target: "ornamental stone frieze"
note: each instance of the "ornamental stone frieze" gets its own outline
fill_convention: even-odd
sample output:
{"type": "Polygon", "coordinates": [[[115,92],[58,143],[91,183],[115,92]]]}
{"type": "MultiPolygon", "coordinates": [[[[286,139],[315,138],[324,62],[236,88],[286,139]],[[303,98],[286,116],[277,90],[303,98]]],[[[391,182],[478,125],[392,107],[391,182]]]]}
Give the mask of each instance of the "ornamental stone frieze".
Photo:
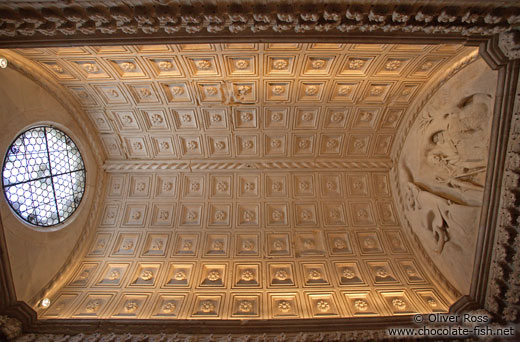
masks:
{"type": "Polygon", "coordinates": [[[390,34],[403,33],[410,34],[419,33],[429,35],[489,36],[508,31],[520,22],[520,9],[511,2],[497,2],[484,7],[461,1],[439,2],[406,1],[398,5],[365,1],[357,1],[349,4],[312,1],[302,3],[280,2],[224,2],[152,1],[141,0],[115,4],[100,1],[84,1],[68,4],[59,1],[25,2],[6,3],[0,10],[0,36],[21,41],[36,37],[69,38],[80,39],[116,35],[124,37],[158,35],[163,36],[207,35],[207,37],[223,35],[278,35],[314,33],[325,34],[363,34],[377,33],[390,34]]]}
{"type": "Polygon", "coordinates": [[[494,246],[494,252],[490,275],[489,286],[486,299],[486,308],[506,321],[517,322],[520,318],[520,299],[518,295],[520,291],[520,283],[519,279],[520,273],[520,210],[519,196],[520,186],[520,131],[519,98],[517,94],[514,98],[514,112],[512,117],[506,157],[504,161],[504,172],[502,186],[502,197],[498,214],[498,222],[494,246]]]}

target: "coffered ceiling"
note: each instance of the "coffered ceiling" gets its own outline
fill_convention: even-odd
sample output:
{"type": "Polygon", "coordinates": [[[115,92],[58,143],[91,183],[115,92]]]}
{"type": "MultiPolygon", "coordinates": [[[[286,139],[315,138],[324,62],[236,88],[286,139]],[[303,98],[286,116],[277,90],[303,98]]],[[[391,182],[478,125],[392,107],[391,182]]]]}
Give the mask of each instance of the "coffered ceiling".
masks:
{"type": "Polygon", "coordinates": [[[393,163],[390,153],[409,105],[428,88],[428,81],[438,77],[453,63],[476,49],[457,45],[279,44],[163,45],[20,49],[16,51],[36,62],[76,96],[93,121],[108,156],[104,166],[109,175],[102,217],[90,248],[64,286],[51,289],[51,306],[47,309],[38,308],[41,318],[138,318],[243,319],[378,316],[445,311],[454,299],[435,284],[426,265],[419,264],[401,227],[392,196],[389,175],[393,163]]]}
{"type": "Polygon", "coordinates": [[[473,49],[455,45],[441,45],[319,44],[249,44],[88,47],[45,49],[25,49],[17,51],[36,61],[78,97],[95,124],[103,140],[109,159],[184,160],[260,159],[264,160],[285,159],[299,160],[305,158],[363,160],[372,159],[387,160],[398,127],[408,106],[429,79],[456,57],[473,49]]]}

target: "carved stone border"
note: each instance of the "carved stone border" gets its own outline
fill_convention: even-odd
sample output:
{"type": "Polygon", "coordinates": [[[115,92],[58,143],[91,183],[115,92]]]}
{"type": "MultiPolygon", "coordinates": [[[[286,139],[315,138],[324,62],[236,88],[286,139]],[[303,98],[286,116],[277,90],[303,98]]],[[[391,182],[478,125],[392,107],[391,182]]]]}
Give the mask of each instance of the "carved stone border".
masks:
{"type": "MultiPolygon", "coordinates": [[[[402,319],[388,319],[388,323],[371,330],[366,330],[360,325],[350,329],[346,327],[338,327],[328,323],[332,320],[323,319],[315,320],[321,322],[312,324],[310,326],[322,325],[328,328],[319,330],[309,329],[302,329],[294,332],[290,327],[282,332],[276,332],[270,327],[249,327],[248,323],[232,332],[220,333],[219,324],[197,325],[201,327],[191,332],[172,333],[170,329],[165,328],[170,324],[166,323],[154,331],[150,331],[146,326],[130,324],[127,329],[122,330],[118,325],[109,332],[104,333],[87,331],[77,334],[66,332],[59,334],[55,332],[45,333],[27,333],[17,339],[18,342],[48,341],[65,342],[180,342],[311,342],[337,342],[350,341],[363,342],[386,341],[424,341],[426,337],[388,335],[388,327],[404,327],[402,319]]],[[[20,325],[17,320],[4,316],[0,316],[0,331],[4,331],[11,336],[18,336],[20,332],[20,325]]],[[[472,315],[490,315],[484,310],[467,311],[472,315]]],[[[479,341],[478,337],[460,338],[456,341],[479,341]]],[[[505,328],[496,323],[489,323],[490,329],[505,328]]],[[[473,324],[469,323],[463,323],[457,327],[471,328],[473,324]]],[[[454,326],[437,325],[436,328],[454,328],[454,326]]],[[[417,325],[413,327],[418,328],[422,325],[417,325]]],[[[194,324],[187,323],[190,327],[194,324]]]]}
{"type": "Polygon", "coordinates": [[[307,38],[319,40],[328,37],[335,39],[347,36],[351,40],[365,41],[371,36],[376,38],[387,37],[387,43],[437,39],[459,42],[474,40],[479,42],[492,35],[510,30],[520,22],[520,9],[515,1],[499,1],[476,5],[474,2],[457,0],[448,1],[433,1],[407,0],[394,4],[382,1],[355,0],[351,2],[308,0],[299,2],[287,1],[202,1],[136,0],[122,2],[86,1],[71,2],[47,0],[36,3],[25,1],[7,3],[0,10],[0,46],[45,46],[65,44],[85,44],[95,39],[98,44],[123,43],[128,44],[173,39],[179,42],[190,42],[194,35],[199,41],[212,42],[232,40],[248,41],[277,37],[287,40],[301,39],[304,33],[307,38]]]}
{"type": "MultiPolygon", "coordinates": [[[[317,332],[279,333],[273,333],[269,331],[262,333],[248,333],[250,332],[239,333],[235,332],[226,334],[212,333],[206,333],[190,334],[178,333],[168,334],[162,333],[158,334],[136,333],[91,333],[93,334],[80,333],[75,335],[63,334],[40,334],[28,333],[18,338],[16,342],[98,342],[114,342],[118,341],[125,342],[223,342],[334,342],[351,341],[360,342],[391,341],[400,342],[398,341],[417,342],[424,341],[424,337],[405,337],[393,336],[389,337],[386,330],[340,330],[336,331],[317,332]]],[[[473,338],[457,339],[457,341],[477,341],[473,338]]]]}
{"type": "MultiPolygon", "coordinates": [[[[489,250],[487,254],[482,255],[481,268],[484,278],[475,280],[476,284],[485,283],[475,289],[475,295],[488,310],[507,322],[519,322],[520,318],[520,94],[517,93],[520,88],[520,60],[508,62],[506,56],[510,55],[511,48],[503,45],[503,34],[488,41],[481,49],[489,64],[494,65],[499,68],[499,82],[503,87],[496,105],[495,110],[504,115],[502,119],[493,129],[497,132],[492,151],[497,155],[494,172],[487,180],[493,185],[485,195],[489,200],[490,205],[485,210],[490,213],[484,223],[491,227],[489,234],[483,237],[489,244],[489,250]],[[485,284],[487,291],[482,290],[485,284]]],[[[514,50],[518,51],[518,42],[514,50]]],[[[519,33],[517,31],[516,36],[518,40],[519,33]]]]}
{"type": "Polygon", "coordinates": [[[261,160],[241,161],[232,160],[215,162],[215,161],[192,160],[180,161],[110,161],[106,162],[102,167],[108,172],[123,172],[130,171],[134,172],[141,171],[158,171],[181,170],[213,171],[222,170],[271,170],[282,169],[286,170],[293,169],[303,169],[307,170],[318,169],[331,169],[338,170],[361,169],[365,171],[386,171],[392,168],[393,164],[391,160],[374,160],[346,161],[339,159],[331,160],[299,161],[290,160],[270,161],[261,160]]]}
{"type": "Polygon", "coordinates": [[[520,60],[509,61],[504,55],[500,55],[502,51],[498,46],[498,37],[494,37],[481,47],[481,53],[487,61],[493,59],[489,64],[498,69],[499,73],[494,115],[495,119],[492,128],[492,138],[490,148],[490,157],[486,182],[487,186],[484,193],[483,206],[481,213],[480,230],[478,244],[482,243],[486,248],[479,249],[475,261],[475,269],[471,296],[480,304],[484,306],[489,283],[490,265],[504,262],[506,258],[500,253],[500,246],[505,242],[513,242],[508,238],[515,238],[514,234],[506,237],[508,225],[515,226],[514,221],[515,215],[514,210],[518,210],[519,205],[515,206],[515,202],[518,198],[515,192],[518,188],[519,166],[513,164],[507,154],[511,149],[513,144],[518,144],[518,129],[519,113],[514,111],[515,103],[518,99],[518,88],[520,68],[520,60]],[[512,209],[511,216],[506,216],[502,210],[507,210],[512,209]],[[516,132],[510,129],[514,123],[516,127],[516,132]]]}

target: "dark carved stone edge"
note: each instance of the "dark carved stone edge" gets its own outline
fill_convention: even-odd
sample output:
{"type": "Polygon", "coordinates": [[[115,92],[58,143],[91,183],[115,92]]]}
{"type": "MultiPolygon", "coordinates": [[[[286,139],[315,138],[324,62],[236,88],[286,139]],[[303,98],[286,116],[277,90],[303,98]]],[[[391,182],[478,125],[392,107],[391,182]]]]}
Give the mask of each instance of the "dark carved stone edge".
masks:
{"type": "Polygon", "coordinates": [[[26,329],[37,319],[36,312],[25,303],[17,300],[14,283],[13,282],[10,263],[7,248],[2,220],[0,216],[0,295],[0,313],[10,316],[18,320],[23,324],[23,328],[26,329]]]}
{"type": "Polygon", "coordinates": [[[387,42],[450,41],[457,43],[472,41],[481,42],[498,33],[510,31],[520,22],[520,8],[513,1],[509,4],[488,2],[485,6],[479,7],[460,1],[453,1],[449,4],[440,2],[403,1],[393,4],[357,0],[350,2],[308,0],[304,1],[222,1],[214,2],[206,0],[177,3],[169,0],[136,0],[124,2],[82,1],[51,1],[34,4],[30,2],[5,2],[0,8],[0,46],[6,47],[37,46],[49,46],[55,44],[86,44],[95,40],[98,44],[139,44],[143,41],[154,42],[173,40],[177,42],[190,42],[195,35],[199,41],[212,42],[231,40],[246,41],[269,39],[295,40],[311,36],[316,40],[345,38],[358,41],[374,39],[387,42]]]}
{"type": "Polygon", "coordinates": [[[503,148],[494,152],[500,155],[503,168],[497,169],[500,173],[495,176],[499,181],[495,182],[494,193],[489,195],[497,197],[493,206],[487,210],[494,213],[486,223],[497,228],[492,232],[490,250],[492,254],[484,257],[488,260],[487,271],[480,281],[487,284],[486,292],[482,288],[474,294],[485,304],[485,308],[507,322],[520,322],[520,316],[520,112],[520,96],[518,92],[520,85],[520,60],[516,60],[507,64],[501,71],[501,80],[505,85],[501,103],[497,104],[504,115],[504,126],[498,134],[499,142],[496,143],[503,148]]]}

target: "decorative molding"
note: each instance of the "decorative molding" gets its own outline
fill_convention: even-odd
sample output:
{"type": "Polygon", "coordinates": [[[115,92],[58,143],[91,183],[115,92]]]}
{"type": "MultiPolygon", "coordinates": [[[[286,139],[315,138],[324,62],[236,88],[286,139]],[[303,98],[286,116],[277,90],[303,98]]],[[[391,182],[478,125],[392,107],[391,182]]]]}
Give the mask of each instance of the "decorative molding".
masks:
{"type": "Polygon", "coordinates": [[[12,280],[11,274],[11,266],[9,261],[9,257],[7,251],[7,245],[6,243],[2,219],[0,216],[0,249],[2,252],[0,255],[0,287],[2,290],[0,293],[0,309],[4,309],[16,302],[16,296],[14,284],[12,280]]]}
{"type": "Polygon", "coordinates": [[[487,213],[484,217],[483,225],[489,225],[490,229],[488,238],[492,255],[486,254],[486,259],[491,258],[487,263],[481,266],[488,276],[483,278],[477,294],[483,303],[485,300],[485,308],[494,313],[504,321],[513,322],[518,322],[520,318],[520,254],[520,152],[520,98],[517,91],[520,87],[519,75],[520,63],[517,59],[502,68],[500,82],[503,86],[496,108],[502,119],[497,125],[497,139],[490,153],[496,155],[495,168],[493,174],[489,176],[491,181],[490,192],[486,194],[489,199],[489,205],[485,207],[487,213]]]}
{"type": "MultiPolygon", "coordinates": [[[[385,323],[381,323],[381,318],[358,318],[353,325],[341,320],[322,319],[314,320],[287,320],[269,321],[256,325],[246,321],[229,333],[229,328],[221,322],[181,322],[182,326],[177,326],[176,322],[146,325],[132,322],[132,324],[114,321],[104,322],[94,329],[76,329],[81,326],[74,326],[69,329],[50,330],[34,333],[27,333],[16,340],[20,342],[49,341],[72,342],[107,341],[129,341],[214,342],[322,342],[364,341],[368,342],[403,341],[425,341],[425,336],[418,337],[410,336],[389,336],[387,328],[420,328],[421,325],[413,324],[411,316],[402,316],[388,319],[385,323]]],[[[463,312],[472,316],[488,316],[492,321],[486,325],[491,329],[506,328],[497,323],[492,314],[482,309],[463,312]]],[[[456,325],[433,325],[438,328],[472,327],[476,324],[467,322],[456,325]]],[[[481,340],[473,336],[456,340],[472,342],[481,340]]]]}
{"type": "Polygon", "coordinates": [[[520,59],[520,31],[514,30],[500,33],[499,36],[498,46],[506,56],[510,59],[520,59]]]}
{"type": "Polygon", "coordinates": [[[255,2],[244,4],[230,1],[214,3],[208,1],[176,3],[167,1],[134,0],[126,4],[111,5],[101,1],[76,3],[72,6],[58,1],[48,1],[35,5],[31,2],[15,2],[3,7],[0,13],[0,35],[5,37],[4,41],[34,42],[45,37],[46,45],[51,40],[95,38],[100,42],[104,37],[108,41],[116,35],[125,40],[150,35],[165,37],[205,36],[210,37],[253,37],[267,34],[272,35],[297,36],[303,33],[324,35],[339,34],[359,35],[374,34],[393,35],[400,33],[444,36],[448,39],[452,37],[485,37],[509,30],[520,21],[519,8],[507,2],[498,3],[481,8],[461,1],[452,4],[438,3],[433,4],[413,1],[398,5],[360,1],[348,4],[313,1],[298,3],[255,2]]]}
{"type": "Polygon", "coordinates": [[[51,334],[71,335],[81,333],[85,335],[97,333],[102,334],[116,334],[120,335],[131,334],[144,334],[148,335],[161,334],[184,336],[195,335],[208,337],[208,335],[237,337],[242,335],[248,335],[252,337],[265,335],[269,337],[277,336],[283,333],[289,336],[293,336],[301,334],[324,334],[339,332],[345,333],[352,332],[356,335],[362,331],[370,337],[372,331],[384,333],[382,337],[388,337],[384,329],[394,327],[409,327],[413,326],[412,316],[404,315],[391,317],[361,317],[345,319],[341,318],[295,319],[248,320],[181,320],[173,319],[151,320],[131,320],[131,324],[126,320],[116,319],[94,320],[42,320],[33,325],[28,332],[44,335],[51,334]]]}
{"type": "MultiPolygon", "coordinates": [[[[85,334],[81,333],[76,335],[50,334],[26,334],[18,338],[16,342],[33,342],[37,341],[54,342],[79,342],[102,341],[112,342],[115,341],[143,341],[158,342],[162,341],[179,342],[254,342],[287,342],[344,341],[375,342],[384,341],[388,341],[387,330],[357,330],[355,331],[335,331],[288,333],[273,333],[269,331],[264,333],[199,334],[125,334],[103,333],[85,334]]],[[[392,337],[391,341],[405,341],[416,342],[424,341],[424,337],[392,337]]],[[[472,338],[465,338],[456,340],[469,342],[476,341],[472,338]]]]}
{"type": "Polygon", "coordinates": [[[0,315],[0,331],[2,335],[10,341],[15,339],[22,335],[22,322],[15,318],[4,315],[0,315]]]}
{"type": "Polygon", "coordinates": [[[477,303],[473,301],[471,297],[467,295],[463,295],[465,296],[462,296],[450,306],[449,312],[452,314],[460,314],[470,312],[468,311],[476,309],[479,307],[477,303]]]}
{"type": "Polygon", "coordinates": [[[486,41],[481,43],[479,51],[480,56],[484,59],[491,69],[496,70],[509,62],[509,58],[507,57],[499,46],[499,35],[495,35],[486,41]]]}
{"type": "Polygon", "coordinates": [[[197,171],[202,170],[214,171],[219,170],[274,170],[278,169],[283,170],[324,170],[328,169],[341,170],[346,170],[361,169],[365,171],[387,171],[392,168],[393,164],[392,160],[354,161],[335,160],[315,161],[310,160],[302,161],[284,160],[271,162],[250,160],[250,161],[180,161],[107,161],[103,166],[105,171],[110,173],[115,172],[123,172],[183,170],[197,171]]]}

